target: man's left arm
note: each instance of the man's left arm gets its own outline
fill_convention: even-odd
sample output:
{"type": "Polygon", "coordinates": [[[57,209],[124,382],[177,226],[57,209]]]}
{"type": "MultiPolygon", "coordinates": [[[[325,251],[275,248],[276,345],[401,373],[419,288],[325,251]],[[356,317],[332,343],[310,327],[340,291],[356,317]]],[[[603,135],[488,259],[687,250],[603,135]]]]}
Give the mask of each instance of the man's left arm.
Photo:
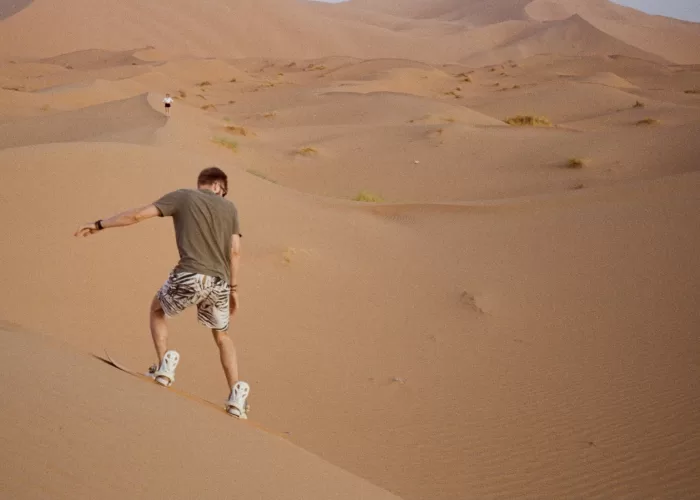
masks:
{"type": "Polygon", "coordinates": [[[80,236],[85,237],[96,233],[103,229],[121,227],[132,225],[141,222],[150,218],[160,216],[161,212],[153,203],[145,206],[126,211],[106,219],[83,225],[74,233],[76,237],[80,236]]]}

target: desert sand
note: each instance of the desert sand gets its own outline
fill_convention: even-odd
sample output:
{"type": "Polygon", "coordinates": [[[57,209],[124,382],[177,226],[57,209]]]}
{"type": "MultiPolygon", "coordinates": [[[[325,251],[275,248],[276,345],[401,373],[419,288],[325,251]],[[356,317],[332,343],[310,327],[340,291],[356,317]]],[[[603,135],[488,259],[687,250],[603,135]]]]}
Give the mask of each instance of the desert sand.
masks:
{"type": "Polygon", "coordinates": [[[0,415],[0,499],[184,498],[327,499],[696,498],[700,496],[700,230],[700,25],[649,15],[602,0],[419,1],[358,0],[336,5],[288,0],[183,2],[0,1],[0,257],[0,348],[3,406],[0,415]],[[214,344],[191,310],[171,322],[171,346],[182,354],[176,385],[193,399],[138,380],[95,359],[106,350],[133,369],[145,370],[155,359],[147,324],[148,303],[178,258],[170,221],[154,220],[80,241],[72,236],[78,225],[153,201],[170,190],[193,186],[199,170],[215,163],[229,174],[230,196],[239,208],[244,236],[240,286],[241,306],[230,331],[239,350],[242,375],[252,386],[250,421],[237,421],[201,403],[197,397],[222,404],[228,393],[214,344]],[[176,99],[169,118],[160,104],[166,92],[176,99]]]}

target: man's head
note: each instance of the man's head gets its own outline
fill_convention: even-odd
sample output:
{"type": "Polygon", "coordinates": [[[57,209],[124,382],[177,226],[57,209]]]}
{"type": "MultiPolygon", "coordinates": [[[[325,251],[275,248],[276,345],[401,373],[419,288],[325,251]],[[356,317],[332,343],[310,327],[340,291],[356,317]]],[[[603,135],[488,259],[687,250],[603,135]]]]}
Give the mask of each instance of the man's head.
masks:
{"type": "Polygon", "coordinates": [[[208,189],[221,196],[225,197],[228,191],[228,181],[227,176],[219,167],[208,167],[200,172],[197,182],[198,189],[208,189]]]}
{"type": "Polygon", "coordinates": [[[166,93],[166,97],[170,97],[170,94],[168,93],[166,93]]]}

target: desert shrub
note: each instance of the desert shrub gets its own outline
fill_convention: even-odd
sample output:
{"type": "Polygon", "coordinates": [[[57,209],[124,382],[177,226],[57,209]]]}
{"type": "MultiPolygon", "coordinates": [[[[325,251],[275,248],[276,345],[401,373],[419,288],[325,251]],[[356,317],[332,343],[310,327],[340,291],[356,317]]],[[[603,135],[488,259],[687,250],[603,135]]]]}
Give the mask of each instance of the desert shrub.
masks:
{"type": "Polygon", "coordinates": [[[578,158],[570,158],[567,162],[566,166],[569,168],[574,169],[579,169],[584,167],[586,163],[584,159],[578,158]]]}
{"type": "Polygon", "coordinates": [[[223,137],[216,137],[212,139],[214,143],[222,146],[235,152],[238,148],[238,146],[237,142],[231,139],[223,137]]]}
{"type": "Polygon", "coordinates": [[[354,201],[367,202],[375,203],[378,202],[382,202],[385,200],[380,196],[363,190],[359,193],[353,199],[354,201]]]}
{"type": "Polygon", "coordinates": [[[652,118],[644,118],[646,119],[639,120],[636,124],[636,125],[641,126],[656,125],[660,123],[660,121],[652,118]]]}
{"type": "Polygon", "coordinates": [[[236,135],[245,136],[254,135],[249,130],[244,127],[230,125],[225,127],[225,130],[230,133],[236,135]]]}
{"type": "Polygon", "coordinates": [[[510,117],[505,120],[505,123],[516,126],[541,126],[548,127],[553,126],[551,122],[548,118],[543,116],[525,115],[515,115],[517,116],[510,117]]]}
{"type": "Polygon", "coordinates": [[[318,154],[318,150],[313,147],[307,146],[297,150],[297,154],[305,156],[312,156],[318,154]]]}

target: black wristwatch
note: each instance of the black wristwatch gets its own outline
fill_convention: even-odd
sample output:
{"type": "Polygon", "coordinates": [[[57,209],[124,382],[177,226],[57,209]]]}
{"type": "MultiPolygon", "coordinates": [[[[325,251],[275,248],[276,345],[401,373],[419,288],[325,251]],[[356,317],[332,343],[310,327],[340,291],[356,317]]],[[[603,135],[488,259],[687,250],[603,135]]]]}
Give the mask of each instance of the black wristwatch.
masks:
{"type": "Polygon", "coordinates": [[[95,223],[96,228],[99,230],[103,230],[105,228],[102,225],[102,220],[97,220],[95,223]]]}

